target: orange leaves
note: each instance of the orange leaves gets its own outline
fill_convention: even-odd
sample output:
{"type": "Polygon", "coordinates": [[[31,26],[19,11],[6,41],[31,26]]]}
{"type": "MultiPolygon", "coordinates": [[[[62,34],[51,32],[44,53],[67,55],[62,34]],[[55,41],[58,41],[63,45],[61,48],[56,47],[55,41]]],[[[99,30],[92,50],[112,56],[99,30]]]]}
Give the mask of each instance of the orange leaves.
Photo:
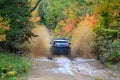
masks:
{"type": "Polygon", "coordinates": [[[0,25],[0,29],[4,30],[2,31],[9,30],[9,25],[8,27],[1,25],[1,22],[0,25]]]}
{"type": "Polygon", "coordinates": [[[6,34],[5,36],[4,31],[9,30],[9,26],[11,25],[6,26],[5,27],[3,23],[3,19],[0,15],[0,42],[3,41],[5,41],[6,38],[6,34]]]}
{"type": "Polygon", "coordinates": [[[57,35],[62,35],[62,33],[61,32],[57,32],[57,35]]]}
{"type": "Polygon", "coordinates": [[[83,18],[85,19],[81,21],[81,16],[78,16],[78,17],[71,20],[68,18],[69,19],[59,21],[58,26],[59,24],[59,28],[56,28],[57,35],[66,35],[64,36],[68,35],[72,35],[72,34],[76,28],[79,24],[82,25],[84,25],[90,27],[92,30],[94,27],[97,23],[97,22],[96,18],[92,15],[86,14],[87,15],[83,18]],[[78,24],[78,22],[79,22],[79,23],[78,24]],[[76,26],[76,27],[75,28],[75,26],[76,26]]]}
{"type": "Polygon", "coordinates": [[[97,22],[96,18],[92,15],[86,14],[84,21],[80,22],[91,27],[94,27],[97,23],[97,22]]]}
{"type": "Polygon", "coordinates": [[[32,11],[31,15],[33,16],[37,14],[37,11],[32,11]]]}
{"type": "Polygon", "coordinates": [[[9,26],[11,25],[6,26],[5,27],[1,21],[0,24],[0,35],[2,30],[3,33],[3,31],[8,30],[9,30],[9,26]]]}
{"type": "Polygon", "coordinates": [[[29,19],[30,22],[35,23],[39,21],[40,21],[40,17],[39,16],[35,16],[37,15],[37,11],[33,11],[31,14],[32,17],[29,19]]]}
{"type": "Polygon", "coordinates": [[[4,26],[2,22],[0,22],[0,41],[5,41],[6,37],[6,35],[4,33],[5,30],[9,30],[9,27],[4,26]]]}
{"type": "Polygon", "coordinates": [[[5,34],[0,34],[0,42],[3,41],[7,40],[6,39],[5,40],[6,36],[5,34]]]}
{"type": "Polygon", "coordinates": [[[72,30],[76,22],[76,17],[75,19],[76,15],[75,12],[76,10],[74,9],[78,7],[78,3],[76,2],[68,4],[71,6],[67,9],[64,9],[63,12],[64,16],[66,16],[66,19],[64,21],[64,25],[62,25],[62,30],[66,32],[66,33],[70,33],[72,30]]]}
{"type": "Polygon", "coordinates": [[[35,16],[37,15],[37,11],[33,11],[31,14],[32,17],[29,19],[29,21],[34,23],[40,21],[40,17],[39,16],[35,16]]]}
{"type": "Polygon", "coordinates": [[[31,17],[29,20],[29,21],[35,23],[33,22],[38,22],[40,19],[40,17],[31,17]]]}
{"type": "Polygon", "coordinates": [[[67,18],[64,22],[64,20],[59,21],[57,27],[55,29],[55,36],[60,37],[62,36],[63,38],[63,36],[68,37],[70,36],[74,26],[75,26],[76,20],[76,19],[71,20],[73,21],[69,21],[67,18]]]}
{"type": "MultiPolygon", "coordinates": [[[[31,16],[29,20],[30,22],[35,23],[39,21],[40,21],[41,17],[40,19],[40,16],[38,16],[38,10],[37,9],[31,12],[31,16]]],[[[32,10],[36,3],[36,1],[34,0],[30,0],[31,6],[30,4],[31,9],[29,10],[32,10]]]]}
{"type": "Polygon", "coordinates": [[[67,20],[66,19],[66,23],[62,28],[62,30],[66,32],[70,32],[73,28],[76,22],[76,19],[73,19],[72,22],[70,22],[67,20]]]}

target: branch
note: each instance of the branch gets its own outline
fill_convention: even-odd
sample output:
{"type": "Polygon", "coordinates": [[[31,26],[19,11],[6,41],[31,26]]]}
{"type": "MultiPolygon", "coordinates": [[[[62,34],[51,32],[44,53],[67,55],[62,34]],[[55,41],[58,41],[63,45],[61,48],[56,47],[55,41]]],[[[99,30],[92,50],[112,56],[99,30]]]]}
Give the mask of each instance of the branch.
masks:
{"type": "Polygon", "coordinates": [[[41,0],[38,0],[33,9],[30,10],[30,12],[34,11],[37,7],[41,0]]]}

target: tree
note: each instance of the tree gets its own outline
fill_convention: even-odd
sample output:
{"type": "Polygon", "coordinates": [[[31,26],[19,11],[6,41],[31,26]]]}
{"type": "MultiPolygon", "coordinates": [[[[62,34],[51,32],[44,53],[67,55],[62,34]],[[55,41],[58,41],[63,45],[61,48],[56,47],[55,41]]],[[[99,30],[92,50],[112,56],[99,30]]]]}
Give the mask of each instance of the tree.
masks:
{"type": "MultiPolygon", "coordinates": [[[[41,3],[39,10],[39,13],[41,17],[41,23],[46,25],[50,30],[51,28],[54,33],[58,33],[57,32],[62,34],[62,36],[71,35],[71,31],[76,24],[78,20],[81,20],[77,17],[81,16],[85,16],[87,14],[85,13],[90,13],[91,10],[88,9],[88,7],[86,7],[86,4],[87,6],[89,2],[87,2],[83,0],[42,0],[41,3]],[[66,33],[66,29],[69,29],[69,34],[68,31],[66,33]],[[67,25],[71,25],[72,23],[72,28],[71,26],[67,26],[67,25]],[[62,21],[62,25],[61,23],[62,21]]],[[[92,5],[89,4],[90,5],[89,7],[92,5]]],[[[58,34],[54,34],[56,35],[58,34]]]]}
{"type": "Polygon", "coordinates": [[[34,7],[30,10],[31,12],[35,10],[39,4],[41,0],[38,0],[34,7]]]}
{"type": "Polygon", "coordinates": [[[42,5],[40,9],[42,8],[43,9],[39,11],[42,12],[40,14],[41,18],[41,22],[48,26],[50,27],[48,28],[54,29],[56,26],[59,20],[63,19],[64,16],[63,16],[62,12],[64,8],[64,7],[68,6],[68,2],[65,1],[67,0],[46,0],[42,1],[41,5],[42,5]]]}
{"type": "Polygon", "coordinates": [[[95,8],[95,14],[98,16],[99,20],[99,24],[96,26],[95,31],[97,35],[95,49],[95,54],[99,57],[97,58],[104,62],[106,61],[115,62],[119,62],[120,60],[120,45],[119,47],[120,43],[120,21],[119,23],[120,19],[120,1],[118,0],[99,0],[96,2],[96,6],[99,6],[95,8]]]}
{"type": "Polygon", "coordinates": [[[19,50],[21,47],[22,49],[21,43],[24,43],[23,38],[27,35],[26,33],[30,32],[30,31],[32,27],[30,21],[29,23],[30,12],[29,8],[30,8],[28,0],[0,0],[0,14],[3,19],[3,20],[1,21],[6,22],[9,20],[9,23],[6,24],[9,25],[10,29],[9,30],[5,32],[6,36],[6,40],[4,46],[5,47],[10,50],[12,51],[16,51],[15,52],[19,50]]]}

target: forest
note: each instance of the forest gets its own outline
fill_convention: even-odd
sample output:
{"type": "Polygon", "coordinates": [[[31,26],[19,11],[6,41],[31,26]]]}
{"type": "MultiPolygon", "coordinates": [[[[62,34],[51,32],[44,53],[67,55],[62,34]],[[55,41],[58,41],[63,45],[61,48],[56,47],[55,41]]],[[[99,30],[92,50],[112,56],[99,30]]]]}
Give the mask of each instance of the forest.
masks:
{"type": "Polygon", "coordinates": [[[30,39],[33,37],[37,37],[39,36],[31,31],[35,28],[35,25],[44,25],[48,30],[52,38],[59,38],[61,37],[69,39],[74,45],[75,46],[79,47],[79,45],[76,45],[79,43],[82,47],[75,51],[73,49],[73,53],[79,53],[79,51],[83,52],[85,54],[91,53],[97,59],[107,66],[113,65],[117,63],[118,65],[120,62],[120,1],[118,0],[0,0],[0,60],[3,62],[0,62],[0,78],[12,78],[8,80],[16,80],[16,76],[18,76],[23,73],[27,73],[27,70],[30,64],[26,62],[29,60],[27,59],[23,60],[22,54],[24,55],[30,52],[30,48],[26,47],[26,43],[30,45],[30,39]],[[7,65],[3,63],[6,62],[7,58],[5,57],[9,57],[10,59],[14,59],[7,65]],[[77,35],[77,41],[78,43],[74,43],[75,42],[73,38],[76,38],[77,35]],[[18,61],[19,64],[16,63],[16,61],[14,65],[14,60],[18,61]],[[17,67],[20,64],[25,64],[22,66],[17,67]],[[91,44],[92,41],[92,46],[87,44],[91,44]],[[19,59],[16,57],[20,56],[19,59]],[[89,29],[91,31],[86,31],[89,29]],[[83,34],[82,36],[80,35],[83,34]],[[81,43],[83,42],[84,44],[81,43]]]}

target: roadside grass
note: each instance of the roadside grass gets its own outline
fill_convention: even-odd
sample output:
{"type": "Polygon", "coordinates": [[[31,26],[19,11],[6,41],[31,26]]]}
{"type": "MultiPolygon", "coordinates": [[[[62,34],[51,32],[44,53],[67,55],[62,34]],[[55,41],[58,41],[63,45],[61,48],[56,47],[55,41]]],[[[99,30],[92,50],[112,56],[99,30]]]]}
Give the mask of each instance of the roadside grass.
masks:
{"type": "Polygon", "coordinates": [[[30,68],[30,62],[28,58],[21,56],[12,54],[8,52],[7,52],[3,51],[5,52],[0,52],[0,80],[19,80],[19,77],[23,77],[23,76],[27,75],[28,72],[30,68]]]}

